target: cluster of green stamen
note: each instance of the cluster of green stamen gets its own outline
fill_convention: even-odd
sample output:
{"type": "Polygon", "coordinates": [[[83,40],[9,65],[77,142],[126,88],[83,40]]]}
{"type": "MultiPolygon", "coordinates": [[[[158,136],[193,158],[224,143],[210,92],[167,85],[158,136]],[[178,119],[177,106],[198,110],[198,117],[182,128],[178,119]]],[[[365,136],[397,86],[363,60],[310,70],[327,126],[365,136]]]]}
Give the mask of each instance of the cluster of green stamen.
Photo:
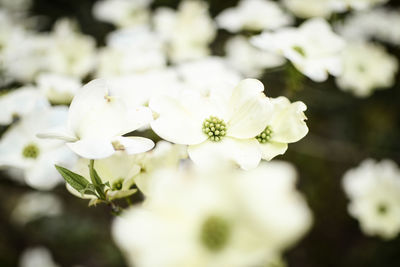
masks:
{"type": "Polygon", "coordinates": [[[260,133],[260,134],[256,136],[256,138],[259,142],[263,144],[268,142],[271,138],[272,134],[272,131],[270,126],[267,126],[264,131],[260,133]]]}
{"type": "Polygon", "coordinates": [[[224,248],[229,240],[231,233],[231,228],[229,224],[225,219],[218,216],[209,216],[204,222],[201,229],[201,242],[208,250],[213,251],[219,251],[224,248]]]}
{"type": "Polygon", "coordinates": [[[39,155],[39,151],[40,153],[38,146],[32,143],[26,145],[23,149],[22,153],[23,157],[27,158],[36,159],[39,155]]]}
{"type": "Polygon", "coordinates": [[[379,215],[385,215],[387,214],[389,209],[387,205],[384,203],[379,203],[381,204],[377,205],[377,211],[379,215]]]}
{"type": "Polygon", "coordinates": [[[211,116],[203,122],[203,126],[202,130],[209,138],[212,141],[218,142],[219,141],[226,135],[226,125],[224,121],[214,116],[211,116]]]}
{"type": "Polygon", "coordinates": [[[117,191],[117,190],[121,190],[122,188],[124,179],[122,178],[119,179],[112,184],[112,190],[117,191]]]}

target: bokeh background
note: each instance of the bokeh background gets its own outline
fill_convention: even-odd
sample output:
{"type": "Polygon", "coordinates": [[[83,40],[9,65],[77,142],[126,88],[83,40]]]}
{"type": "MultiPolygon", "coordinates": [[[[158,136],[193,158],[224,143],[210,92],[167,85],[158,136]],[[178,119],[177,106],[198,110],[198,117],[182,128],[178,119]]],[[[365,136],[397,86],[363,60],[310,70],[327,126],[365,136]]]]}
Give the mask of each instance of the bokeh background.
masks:
{"type": "MultiPolygon", "coordinates": [[[[400,164],[400,76],[392,88],[375,92],[373,96],[365,99],[355,97],[338,89],[331,77],[327,82],[316,83],[287,68],[266,72],[261,79],[266,87],[266,95],[276,97],[284,94],[292,101],[300,100],[307,104],[307,121],[310,131],[306,138],[295,144],[290,145],[286,154],[277,158],[291,162],[296,166],[299,174],[299,189],[305,196],[314,215],[314,224],[310,232],[292,249],[285,255],[288,265],[297,267],[364,266],[400,266],[400,237],[388,241],[363,235],[356,220],[350,217],[347,212],[347,200],[341,186],[341,179],[346,170],[359,164],[363,159],[371,157],[377,159],[389,158],[400,164]]],[[[20,255],[25,248],[40,245],[49,248],[55,261],[64,266],[126,266],[123,257],[113,242],[110,233],[112,218],[109,207],[103,205],[87,208],[87,202],[77,198],[67,192],[64,186],[58,186],[54,192],[62,201],[64,212],[58,216],[36,220],[24,226],[17,225],[10,220],[11,214],[16,203],[21,196],[32,189],[14,182],[6,177],[6,173],[0,172],[0,266],[17,266],[20,255]]],[[[83,33],[94,36],[99,45],[103,45],[107,34],[115,29],[111,24],[100,22],[93,18],[91,10],[95,0],[35,0],[29,14],[41,17],[41,31],[49,31],[57,18],[70,17],[78,21],[83,33]]],[[[236,0],[213,1],[209,0],[210,12],[213,17],[226,8],[237,4],[236,0]]],[[[215,54],[222,55],[224,43],[230,35],[227,31],[220,30],[217,38],[212,45],[215,54]]],[[[155,0],[151,7],[166,6],[177,8],[179,0],[155,0]]],[[[400,48],[385,44],[390,53],[400,59],[400,48]]],[[[388,5],[394,9],[400,6],[399,1],[390,1],[388,5]]]]}

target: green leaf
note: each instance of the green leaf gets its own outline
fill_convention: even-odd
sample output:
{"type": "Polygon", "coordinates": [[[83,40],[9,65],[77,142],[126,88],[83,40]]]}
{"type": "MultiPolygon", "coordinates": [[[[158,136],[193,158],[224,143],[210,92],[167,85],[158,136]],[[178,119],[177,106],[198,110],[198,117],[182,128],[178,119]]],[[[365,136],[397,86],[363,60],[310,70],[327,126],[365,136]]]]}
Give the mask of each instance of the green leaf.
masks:
{"type": "Polygon", "coordinates": [[[80,192],[89,188],[90,183],[82,176],[67,169],[63,167],[56,165],[55,166],[56,168],[59,173],[61,174],[65,181],[75,189],[80,192]]]}
{"type": "Polygon", "coordinates": [[[95,181],[96,181],[96,185],[100,186],[104,186],[103,185],[102,181],[100,177],[95,169],[93,169],[93,173],[95,181]]]}
{"type": "Polygon", "coordinates": [[[100,199],[105,200],[106,198],[104,191],[104,186],[101,179],[98,174],[94,168],[94,160],[92,159],[90,160],[89,169],[91,180],[98,194],[100,199]]]}
{"type": "Polygon", "coordinates": [[[96,194],[96,189],[94,185],[89,183],[86,188],[80,191],[78,191],[82,194],[93,195],[97,197],[98,197],[97,192],[96,194]]]}

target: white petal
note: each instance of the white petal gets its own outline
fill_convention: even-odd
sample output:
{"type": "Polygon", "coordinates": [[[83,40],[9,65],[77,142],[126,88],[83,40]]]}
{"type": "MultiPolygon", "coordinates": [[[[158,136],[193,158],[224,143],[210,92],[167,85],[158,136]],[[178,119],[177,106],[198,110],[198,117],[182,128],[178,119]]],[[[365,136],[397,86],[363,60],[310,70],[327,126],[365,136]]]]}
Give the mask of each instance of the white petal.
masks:
{"type": "Polygon", "coordinates": [[[73,131],[77,131],[81,123],[83,118],[83,114],[88,113],[94,106],[98,105],[99,102],[104,101],[104,97],[107,92],[107,86],[105,80],[101,79],[97,79],[90,82],[81,88],[75,96],[71,103],[69,109],[69,113],[68,120],[69,128],[73,130],[73,131]]]}
{"type": "Polygon", "coordinates": [[[242,139],[252,138],[254,137],[264,130],[267,125],[269,118],[269,114],[271,110],[271,106],[268,99],[263,93],[264,87],[262,83],[255,79],[244,79],[235,88],[229,103],[230,114],[230,118],[228,122],[227,135],[230,136],[242,139]]]}
{"type": "Polygon", "coordinates": [[[148,151],[153,148],[155,144],[152,140],[142,137],[131,136],[127,137],[118,137],[113,140],[113,142],[117,141],[119,144],[123,146],[123,150],[128,154],[133,154],[142,153],[148,151]]]}
{"type": "Polygon", "coordinates": [[[297,101],[299,102],[290,103],[288,99],[284,97],[280,97],[275,99],[271,99],[274,105],[274,114],[271,120],[270,125],[272,129],[272,141],[284,143],[289,143],[296,142],[303,138],[308,132],[308,128],[305,122],[306,118],[304,112],[307,108],[303,102],[297,101]]]}
{"type": "Polygon", "coordinates": [[[25,172],[25,180],[28,185],[36,189],[43,190],[49,190],[53,188],[58,184],[62,182],[62,180],[60,176],[57,172],[54,166],[53,166],[49,164],[49,166],[44,166],[40,164],[36,164],[35,163],[34,168],[28,169],[25,172]]]}
{"type": "Polygon", "coordinates": [[[36,134],[36,137],[43,139],[53,139],[62,140],[68,142],[73,142],[78,140],[76,137],[68,135],[64,133],[48,132],[44,133],[40,133],[36,134]]]}
{"type": "Polygon", "coordinates": [[[151,109],[146,107],[137,107],[137,108],[129,110],[127,114],[126,128],[125,126],[120,133],[121,134],[125,134],[140,128],[141,127],[148,125],[153,119],[153,117],[151,109]]]}
{"type": "Polygon", "coordinates": [[[61,146],[61,147],[51,150],[44,151],[40,157],[36,161],[31,168],[27,168],[25,171],[25,180],[27,184],[34,188],[44,190],[48,190],[54,188],[58,184],[62,183],[63,180],[60,175],[57,171],[54,165],[56,164],[64,166],[70,168],[76,161],[76,157],[66,146],[61,146]]]}
{"type": "Polygon", "coordinates": [[[233,162],[239,165],[241,168],[246,170],[256,168],[261,159],[261,153],[258,142],[254,139],[250,139],[242,140],[228,137],[224,137],[221,142],[213,142],[208,140],[198,145],[193,145],[188,147],[188,153],[190,157],[196,164],[208,166],[214,166],[221,163],[221,160],[226,161],[233,162]]]}
{"type": "Polygon", "coordinates": [[[115,151],[111,143],[111,140],[101,139],[83,139],[73,143],[67,143],[67,146],[74,152],[80,156],[84,158],[92,159],[96,159],[105,158],[111,156],[115,151]]]}
{"type": "Polygon", "coordinates": [[[326,81],[329,75],[327,71],[322,64],[317,61],[318,60],[312,61],[310,60],[306,61],[302,60],[297,62],[292,59],[293,63],[300,72],[301,72],[312,80],[316,82],[321,82],[326,81]]]}
{"type": "Polygon", "coordinates": [[[268,143],[262,144],[260,142],[260,147],[262,155],[262,159],[269,161],[278,155],[283,155],[286,151],[288,147],[289,146],[285,143],[269,142],[268,143]]]}
{"type": "Polygon", "coordinates": [[[158,118],[155,119],[151,124],[152,129],[161,137],[166,140],[178,144],[199,144],[208,138],[202,131],[202,119],[197,117],[198,115],[193,110],[189,110],[177,99],[164,96],[165,97],[157,97],[152,99],[149,105],[152,110],[157,113],[158,118]]]}

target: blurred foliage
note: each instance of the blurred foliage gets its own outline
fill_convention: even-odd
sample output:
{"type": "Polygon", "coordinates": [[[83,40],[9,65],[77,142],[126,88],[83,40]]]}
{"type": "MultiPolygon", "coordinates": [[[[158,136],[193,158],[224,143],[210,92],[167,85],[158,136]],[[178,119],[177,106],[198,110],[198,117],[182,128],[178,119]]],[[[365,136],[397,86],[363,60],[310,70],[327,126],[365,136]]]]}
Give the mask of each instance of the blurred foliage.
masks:
{"type": "MultiPolygon", "coordinates": [[[[290,146],[286,154],[277,158],[294,163],[299,171],[299,188],[305,195],[314,214],[314,225],[309,234],[297,245],[287,253],[286,258],[289,266],[300,267],[325,267],[336,266],[347,267],[368,266],[375,267],[400,266],[400,237],[390,241],[365,236],[361,233],[358,223],[348,215],[346,198],[341,188],[341,178],[345,171],[369,157],[377,159],[390,158],[400,164],[400,76],[393,88],[376,92],[369,98],[359,99],[339,90],[332,79],[322,83],[315,83],[304,77],[300,79],[297,74],[288,64],[285,68],[267,71],[261,80],[266,85],[266,95],[273,96],[286,95],[293,101],[300,100],[306,103],[308,107],[307,115],[310,132],[303,140],[290,146]]],[[[2,231],[0,238],[0,266],[17,266],[20,253],[26,248],[35,245],[43,245],[50,249],[56,262],[64,266],[80,265],[85,266],[125,266],[122,256],[111,239],[110,230],[112,219],[109,207],[100,205],[94,208],[88,208],[87,203],[69,194],[62,185],[54,192],[62,198],[65,210],[62,216],[38,220],[22,227],[12,224],[9,219],[14,204],[19,197],[30,189],[1,177],[0,182],[0,227],[2,231]]],[[[105,35],[114,29],[112,25],[95,21],[91,13],[94,0],[36,0],[31,10],[32,14],[41,18],[41,31],[49,30],[56,19],[67,16],[77,18],[84,33],[94,36],[100,45],[104,43],[105,35]]],[[[237,0],[209,1],[211,13],[213,17],[226,7],[236,4],[237,0]]],[[[221,31],[213,46],[216,54],[222,55],[224,41],[230,36],[227,32],[221,31]]],[[[152,7],[163,6],[177,7],[179,0],[156,0],[152,7]]],[[[389,47],[390,52],[400,58],[400,48],[389,47]]],[[[395,6],[400,4],[391,0],[390,5],[395,6]]]]}

